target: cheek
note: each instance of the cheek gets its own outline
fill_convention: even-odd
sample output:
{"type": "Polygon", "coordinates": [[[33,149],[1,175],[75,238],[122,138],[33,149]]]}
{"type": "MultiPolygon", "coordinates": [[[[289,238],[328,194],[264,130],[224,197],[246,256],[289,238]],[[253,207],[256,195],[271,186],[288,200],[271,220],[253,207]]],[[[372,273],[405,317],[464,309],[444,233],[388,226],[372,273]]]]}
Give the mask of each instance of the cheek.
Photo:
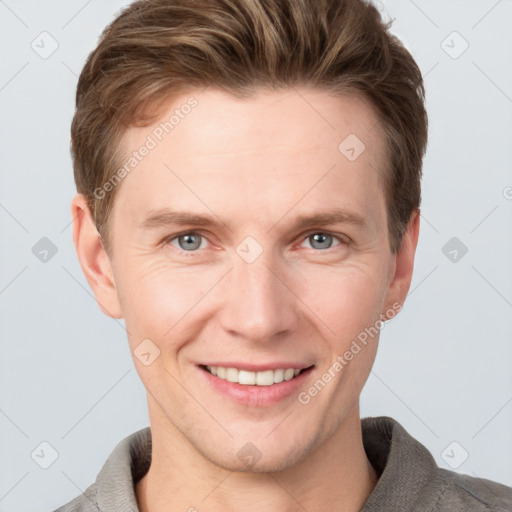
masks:
{"type": "Polygon", "coordinates": [[[142,263],[134,261],[125,267],[124,271],[120,276],[122,285],[119,289],[119,293],[123,298],[123,312],[127,328],[134,342],[141,337],[153,339],[157,342],[165,337],[172,339],[172,330],[178,325],[182,334],[185,326],[187,313],[193,309],[218,279],[215,272],[201,272],[195,267],[170,268],[168,262],[158,261],[142,263]]]}
{"type": "Polygon", "coordinates": [[[317,276],[317,283],[323,282],[321,294],[318,286],[315,293],[310,292],[306,299],[311,305],[310,307],[322,321],[317,323],[319,331],[322,322],[326,351],[319,378],[324,381],[328,381],[329,392],[324,395],[325,403],[334,400],[340,405],[340,411],[345,410],[345,405],[358,397],[367,379],[376,356],[381,325],[378,321],[382,312],[383,299],[385,284],[374,266],[372,273],[367,267],[355,266],[351,268],[338,269],[327,277],[317,276]]]}
{"type": "Polygon", "coordinates": [[[350,344],[353,338],[366,328],[374,324],[380,315],[385,293],[385,281],[379,278],[380,273],[375,265],[354,264],[336,268],[317,268],[302,283],[299,295],[306,306],[313,311],[324,326],[323,330],[339,351],[344,351],[345,346],[350,344]]]}

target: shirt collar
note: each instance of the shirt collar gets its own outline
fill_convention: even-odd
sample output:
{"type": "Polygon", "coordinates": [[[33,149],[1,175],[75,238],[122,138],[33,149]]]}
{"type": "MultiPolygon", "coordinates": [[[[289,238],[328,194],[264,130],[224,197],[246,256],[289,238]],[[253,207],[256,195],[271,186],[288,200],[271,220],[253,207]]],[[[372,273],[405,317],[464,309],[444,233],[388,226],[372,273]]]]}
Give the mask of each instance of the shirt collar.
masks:
{"type": "Polygon", "coordinates": [[[430,452],[419,442],[415,439],[393,418],[382,416],[365,418],[361,420],[363,443],[367,456],[379,477],[377,484],[368,498],[361,512],[371,512],[395,510],[406,511],[415,510],[414,505],[436,478],[438,467],[430,452]]]}

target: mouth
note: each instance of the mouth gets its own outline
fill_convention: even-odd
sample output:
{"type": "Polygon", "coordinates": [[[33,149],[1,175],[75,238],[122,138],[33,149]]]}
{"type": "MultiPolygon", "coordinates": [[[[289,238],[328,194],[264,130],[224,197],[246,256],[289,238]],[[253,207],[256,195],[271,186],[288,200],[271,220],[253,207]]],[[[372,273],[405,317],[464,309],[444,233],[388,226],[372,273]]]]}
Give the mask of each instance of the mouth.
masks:
{"type": "Polygon", "coordinates": [[[200,364],[196,367],[205,380],[206,388],[221,396],[241,405],[259,408],[273,406],[285,401],[293,401],[297,396],[301,387],[306,385],[308,377],[313,372],[315,365],[300,368],[279,364],[273,368],[244,364],[244,368],[238,368],[234,366],[228,366],[200,364]]]}
{"type": "Polygon", "coordinates": [[[270,369],[259,371],[252,371],[230,367],[217,366],[199,365],[202,369],[222,380],[246,386],[270,386],[294,379],[304,372],[312,368],[312,366],[305,368],[284,368],[270,369]]]}

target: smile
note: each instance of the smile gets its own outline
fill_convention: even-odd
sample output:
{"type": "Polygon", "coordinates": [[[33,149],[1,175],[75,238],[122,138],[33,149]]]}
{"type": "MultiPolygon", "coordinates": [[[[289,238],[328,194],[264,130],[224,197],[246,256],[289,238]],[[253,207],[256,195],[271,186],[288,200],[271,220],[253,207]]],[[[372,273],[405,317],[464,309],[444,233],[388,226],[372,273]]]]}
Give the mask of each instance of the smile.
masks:
{"type": "Polygon", "coordinates": [[[293,400],[313,372],[315,365],[305,366],[298,368],[284,362],[264,365],[258,365],[250,363],[228,364],[221,366],[220,361],[216,364],[198,364],[197,368],[205,379],[206,389],[211,390],[244,406],[257,407],[270,407],[284,400],[293,400]]]}
{"type": "Polygon", "coordinates": [[[231,367],[225,367],[205,366],[204,368],[213,375],[223,380],[233,383],[244,385],[269,386],[293,379],[299,375],[304,370],[291,368],[259,371],[257,372],[243,370],[231,367]]]}

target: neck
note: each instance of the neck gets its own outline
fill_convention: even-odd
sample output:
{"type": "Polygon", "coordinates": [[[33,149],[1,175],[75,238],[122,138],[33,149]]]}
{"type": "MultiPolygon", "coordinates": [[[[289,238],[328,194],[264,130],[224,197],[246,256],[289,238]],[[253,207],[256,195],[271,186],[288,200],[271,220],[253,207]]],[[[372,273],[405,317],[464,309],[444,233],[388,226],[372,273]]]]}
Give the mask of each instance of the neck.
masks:
{"type": "Polygon", "coordinates": [[[242,509],[246,512],[260,511],[267,507],[277,512],[289,512],[297,510],[297,506],[310,512],[335,510],[346,512],[359,512],[378,481],[378,477],[367,457],[363,446],[358,406],[354,406],[335,433],[305,460],[287,470],[271,473],[231,472],[217,466],[193,449],[183,436],[160,417],[150,415],[152,436],[152,458],[149,472],[136,484],[135,491],[140,512],[168,512],[172,510],[199,511],[206,509],[210,512],[242,509]]]}

